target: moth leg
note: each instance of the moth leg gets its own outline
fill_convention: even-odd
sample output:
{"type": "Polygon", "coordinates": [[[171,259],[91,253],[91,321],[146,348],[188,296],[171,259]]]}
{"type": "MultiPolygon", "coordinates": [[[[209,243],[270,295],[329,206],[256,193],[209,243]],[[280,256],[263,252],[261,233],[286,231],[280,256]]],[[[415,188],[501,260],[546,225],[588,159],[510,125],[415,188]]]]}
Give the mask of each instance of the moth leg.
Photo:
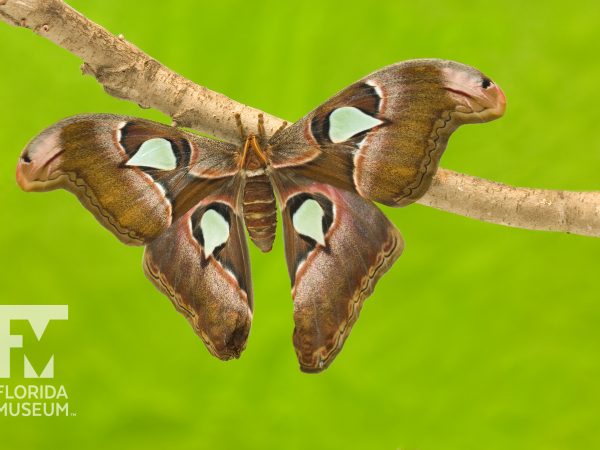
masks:
{"type": "Polygon", "coordinates": [[[264,116],[261,112],[258,115],[258,137],[261,143],[262,143],[266,142],[267,136],[266,138],[266,133],[264,125],[264,116]]]}
{"type": "Polygon", "coordinates": [[[237,126],[238,129],[243,143],[245,140],[246,142],[247,134],[242,122],[240,113],[235,113],[235,118],[237,126]]]}
{"type": "Polygon", "coordinates": [[[250,139],[244,139],[244,144],[242,150],[242,154],[240,158],[239,163],[240,168],[243,167],[245,161],[246,161],[248,150],[250,147],[250,139]]]}
{"type": "Polygon", "coordinates": [[[281,125],[276,131],[274,134],[276,134],[278,133],[287,127],[290,124],[286,121],[283,121],[281,125]]]}
{"type": "MultiPolygon", "coordinates": [[[[267,134],[264,124],[264,116],[261,112],[258,115],[258,138],[260,143],[262,147],[266,147],[270,138],[267,134]]],[[[288,122],[284,120],[280,127],[276,130],[274,134],[276,134],[280,131],[287,127],[288,122]]]]}
{"type": "Polygon", "coordinates": [[[268,161],[266,156],[256,136],[252,135],[247,141],[249,141],[256,154],[262,161],[266,166],[268,162],[268,161]]]}
{"type": "Polygon", "coordinates": [[[264,116],[261,112],[258,115],[258,142],[260,147],[263,148],[267,148],[268,146],[269,138],[270,138],[267,134],[264,124],[264,116]]]}

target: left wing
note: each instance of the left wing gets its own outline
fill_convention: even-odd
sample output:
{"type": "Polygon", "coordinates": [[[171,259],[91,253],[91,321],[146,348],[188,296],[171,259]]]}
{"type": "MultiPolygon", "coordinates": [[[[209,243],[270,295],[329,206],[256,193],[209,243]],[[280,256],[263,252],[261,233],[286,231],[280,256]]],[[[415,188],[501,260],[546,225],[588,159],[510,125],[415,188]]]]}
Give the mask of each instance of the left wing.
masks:
{"type": "Polygon", "coordinates": [[[63,188],[73,193],[100,223],[126,244],[147,245],[144,260],[144,272],[157,288],[170,298],[177,310],[186,316],[211,353],[222,359],[238,357],[245,346],[252,318],[252,292],[248,252],[240,210],[241,197],[236,146],[198,136],[173,127],[139,118],[107,114],[73,116],[63,120],[46,129],[32,140],[23,151],[17,169],[17,182],[26,191],[42,191],[63,188]]]}
{"type": "Polygon", "coordinates": [[[49,127],[33,139],[22,152],[17,169],[17,182],[25,191],[45,191],[62,188],[73,193],[100,223],[125,244],[142,245],[154,239],[201,199],[228,183],[238,171],[236,146],[198,136],[180,129],[140,118],[107,114],[91,114],[69,117],[49,127]]]}
{"type": "Polygon", "coordinates": [[[338,189],[326,184],[316,183],[289,172],[276,172],[272,176],[282,210],[286,258],[292,286],[295,327],[293,339],[301,370],[308,372],[318,372],[326,368],[340,351],[358,316],[364,300],[371,295],[378,280],[392,265],[403,251],[403,240],[398,230],[373,203],[351,192],[338,189]]]}

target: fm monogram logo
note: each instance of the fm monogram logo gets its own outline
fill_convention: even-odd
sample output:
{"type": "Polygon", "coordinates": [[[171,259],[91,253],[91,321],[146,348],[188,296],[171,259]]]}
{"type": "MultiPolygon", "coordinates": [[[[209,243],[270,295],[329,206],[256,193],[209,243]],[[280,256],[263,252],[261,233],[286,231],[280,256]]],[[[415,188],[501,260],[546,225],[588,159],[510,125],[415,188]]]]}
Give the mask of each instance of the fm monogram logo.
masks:
{"type": "MultiPolygon", "coordinates": [[[[11,374],[11,349],[19,348],[23,348],[23,335],[12,335],[10,329],[12,321],[22,320],[28,321],[38,341],[41,340],[50,321],[55,320],[68,320],[68,305],[0,305],[0,378],[10,378],[11,374]]],[[[24,378],[54,378],[54,355],[52,354],[44,367],[34,368],[28,359],[24,354],[24,378]]]]}
{"type": "MultiPolygon", "coordinates": [[[[36,366],[32,365],[27,356],[27,351],[32,351],[28,345],[25,349],[23,335],[11,333],[11,324],[16,321],[27,321],[39,343],[42,339],[49,323],[55,320],[64,321],[68,319],[68,305],[0,305],[0,378],[20,378],[21,370],[15,370],[11,374],[11,354],[13,349],[22,349],[23,359],[23,377],[27,379],[49,379],[54,378],[54,354],[49,355],[48,359],[43,358],[41,364],[36,357],[36,366]]],[[[72,416],[76,414],[69,411],[69,398],[65,386],[61,384],[41,384],[36,380],[32,380],[25,383],[11,380],[4,384],[0,384],[0,417],[33,417],[72,416]]],[[[12,362],[15,363],[16,355],[12,355],[12,362]]]]}

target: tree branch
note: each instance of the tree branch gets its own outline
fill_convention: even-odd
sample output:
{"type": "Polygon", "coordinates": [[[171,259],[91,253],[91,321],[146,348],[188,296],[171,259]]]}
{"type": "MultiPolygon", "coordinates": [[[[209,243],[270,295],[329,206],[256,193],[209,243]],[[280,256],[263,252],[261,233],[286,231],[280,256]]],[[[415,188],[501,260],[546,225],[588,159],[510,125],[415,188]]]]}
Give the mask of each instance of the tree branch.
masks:
{"type": "Polygon", "coordinates": [[[600,237],[600,191],[582,192],[523,188],[515,187],[443,169],[439,169],[428,192],[417,203],[484,221],[514,227],[536,230],[563,232],[588,236],[600,237]]]}
{"type": "MultiPolygon", "coordinates": [[[[249,128],[256,127],[259,110],[238,103],[224,95],[198,85],[167,68],[122,37],[114,35],[76,11],[61,0],[0,0],[0,18],[10,24],[27,28],[57,44],[83,60],[82,72],[95,77],[109,95],[134,102],[145,108],[154,108],[170,116],[177,125],[194,129],[231,142],[236,142],[240,139],[234,115],[239,112],[245,126],[249,128]]],[[[264,113],[266,132],[272,134],[282,125],[282,120],[264,113]]]]}
{"type": "MultiPolygon", "coordinates": [[[[143,107],[152,107],[169,115],[177,126],[188,127],[231,142],[240,140],[234,114],[240,114],[245,126],[256,133],[257,118],[261,111],[239,103],[221,94],[200,86],[170,70],[124,39],[111,33],[82,15],[60,0],[0,0],[0,19],[12,25],[25,27],[50,40],[83,60],[82,73],[94,76],[109,95],[137,103],[143,107]]],[[[509,226],[538,230],[565,232],[600,237],[600,192],[578,192],[517,188],[443,169],[439,169],[428,192],[417,202],[440,209],[477,219],[509,226]]],[[[273,134],[282,124],[282,120],[263,112],[268,135],[273,134]]]]}

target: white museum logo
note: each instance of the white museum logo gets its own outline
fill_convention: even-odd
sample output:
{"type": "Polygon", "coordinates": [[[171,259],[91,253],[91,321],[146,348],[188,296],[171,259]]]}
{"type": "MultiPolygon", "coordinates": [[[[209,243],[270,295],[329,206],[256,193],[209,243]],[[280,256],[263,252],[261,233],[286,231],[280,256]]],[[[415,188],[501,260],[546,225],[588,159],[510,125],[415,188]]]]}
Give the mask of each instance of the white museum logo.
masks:
{"type": "Polygon", "coordinates": [[[22,364],[22,377],[28,382],[17,384],[0,384],[0,417],[21,416],[70,416],[69,410],[68,395],[64,385],[45,381],[43,385],[39,383],[39,379],[48,380],[54,378],[55,361],[54,354],[50,354],[43,363],[34,365],[27,356],[27,348],[24,347],[23,336],[19,334],[11,334],[11,324],[16,321],[27,321],[39,343],[42,339],[50,321],[66,321],[68,317],[68,305],[0,305],[0,379],[15,379],[11,365],[11,359],[14,363],[15,357],[11,358],[11,353],[16,349],[20,349],[23,356],[22,364]]]}

